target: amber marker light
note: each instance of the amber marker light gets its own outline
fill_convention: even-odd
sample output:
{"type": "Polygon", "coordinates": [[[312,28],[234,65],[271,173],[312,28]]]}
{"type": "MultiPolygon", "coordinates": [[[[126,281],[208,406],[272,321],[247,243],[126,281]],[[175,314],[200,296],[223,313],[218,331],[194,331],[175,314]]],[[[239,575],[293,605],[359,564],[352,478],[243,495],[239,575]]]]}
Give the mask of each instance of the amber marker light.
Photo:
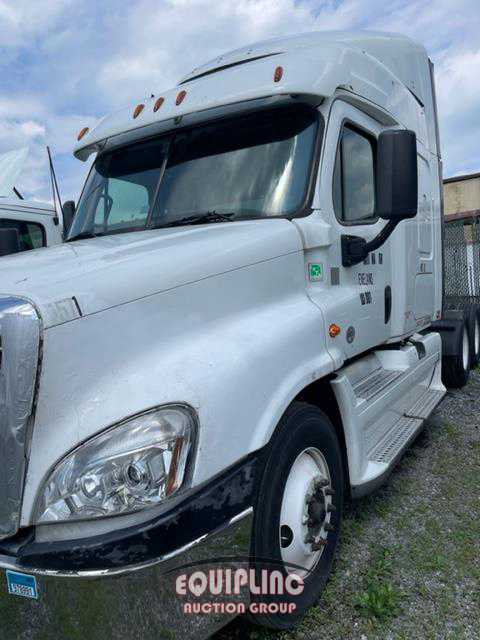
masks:
{"type": "Polygon", "coordinates": [[[280,82],[283,76],[283,69],[281,66],[277,66],[274,73],[274,82],[280,82]]]}
{"type": "Polygon", "coordinates": [[[183,90],[179,92],[176,98],[176,105],[179,106],[183,101],[186,96],[187,92],[184,90],[183,90]]]}
{"type": "Polygon", "coordinates": [[[153,110],[154,112],[158,111],[163,104],[165,100],[164,97],[159,97],[155,102],[153,110]]]}
{"type": "Polygon", "coordinates": [[[143,110],[144,108],[144,104],[138,104],[135,109],[133,113],[133,117],[134,119],[138,117],[143,110]]]}
{"type": "Polygon", "coordinates": [[[329,336],[333,338],[337,336],[341,333],[341,327],[334,323],[330,325],[329,330],[329,336]]]}
{"type": "Polygon", "coordinates": [[[77,141],[80,141],[89,131],[89,127],[85,127],[81,129],[77,137],[77,141]]]}

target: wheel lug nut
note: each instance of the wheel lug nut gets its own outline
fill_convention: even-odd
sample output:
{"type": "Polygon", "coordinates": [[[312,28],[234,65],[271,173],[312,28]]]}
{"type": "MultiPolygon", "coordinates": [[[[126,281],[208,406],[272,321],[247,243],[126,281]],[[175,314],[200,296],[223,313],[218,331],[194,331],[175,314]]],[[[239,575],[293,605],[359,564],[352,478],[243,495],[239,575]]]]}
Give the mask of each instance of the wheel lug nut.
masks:
{"type": "Polygon", "coordinates": [[[315,487],[317,488],[321,488],[326,486],[329,484],[327,479],[323,478],[320,478],[315,481],[315,487]]]}
{"type": "Polygon", "coordinates": [[[327,545],[327,540],[320,538],[322,539],[320,539],[312,544],[312,550],[315,551],[321,550],[321,549],[327,545]]]}
{"type": "Polygon", "coordinates": [[[326,496],[331,496],[335,495],[335,490],[332,488],[326,488],[324,492],[326,496]]]}
{"type": "Polygon", "coordinates": [[[310,534],[305,537],[304,542],[307,544],[314,543],[315,541],[314,536],[310,534]]]}
{"type": "Polygon", "coordinates": [[[334,525],[333,525],[330,523],[326,522],[324,525],[324,530],[327,531],[334,531],[335,529],[334,525]]]}

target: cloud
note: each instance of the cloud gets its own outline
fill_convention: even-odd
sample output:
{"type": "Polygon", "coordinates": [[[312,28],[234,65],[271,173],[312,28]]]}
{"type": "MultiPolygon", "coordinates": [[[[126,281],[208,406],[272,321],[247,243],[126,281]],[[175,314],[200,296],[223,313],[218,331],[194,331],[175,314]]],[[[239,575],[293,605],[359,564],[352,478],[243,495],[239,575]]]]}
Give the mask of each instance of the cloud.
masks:
{"type": "Polygon", "coordinates": [[[8,60],[2,59],[2,65],[11,58],[15,50],[28,50],[38,37],[43,37],[50,32],[55,30],[58,25],[58,21],[72,4],[74,0],[15,0],[15,2],[0,1],[0,24],[1,42],[0,49],[8,55],[8,60]]]}
{"type": "Polygon", "coordinates": [[[475,114],[480,112],[480,95],[475,85],[479,74],[479,48],[476,28],[480,11],[475,0],[437,0],[428,4],[422,0],[393,0],[388,3],[378,0],[243,0],[220,2],[216,0],[122,0],[107,3],[82,0],[17,0],[13,3],[0,0],[0,72],[2,76],[0,95],[0,152],[27,144],[31,147],[31,158],[19,186],[28,195],[37,198],[50,198],[50,185],[45,156],[45,144],[52,146],[64,197],[77,199],[88,167],[71,156],[77,132],[81,127],[90,125],[103,115],[172,85],[183,75],[200,64],[226,51],[257,40],[305,31],[327,29],[376,29],[403,32],[424,43],[436,65],[437,88],[446,175],[480,169],[480,154],[474,141],[480,139],[480,124],[475,114]]]}
{"type": "Polygon", "coordinates": [[[466,51],[446,56],[437,67],[437,93],[439,105],[441,140],[444,149],[445,167],[445,175],[465,173],[480,169],[480,154],[479,150],[480,130],[479,116],[480,112],[480,97],[477,79],[480,78],[480,49],[476,51],[466,51]]]}
{"type": "Polygon", "coordinates": [[[0,96],[0,152],[6,151],[25,146],[29,146],[29,154],[23,171],[16,186],[24,196],[40,200],[51,200],[51,190],[46,146],[50,145],[51,149],[55,151],[56,161],[61,174],[62,184],[67,195],[76,196],[87,169],[83,164],[75,161],[71,158],[71,151],[75,137],[82,126],[94,124],[96,118],[88,115],[56,113],[42,96],[34,97],[28,94],[5,97],[0,96]]]}

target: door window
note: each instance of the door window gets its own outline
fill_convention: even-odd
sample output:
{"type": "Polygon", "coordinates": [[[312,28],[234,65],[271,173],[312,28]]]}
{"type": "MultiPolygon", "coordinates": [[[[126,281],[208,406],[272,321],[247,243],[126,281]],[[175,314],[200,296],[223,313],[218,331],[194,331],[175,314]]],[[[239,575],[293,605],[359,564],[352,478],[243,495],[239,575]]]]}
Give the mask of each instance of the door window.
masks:
{"type": "Polygon", "coordinates": [[[46,245],[45,235],[45,231],[43,226],[35,222],[7,219],[0,219],[0,228],[13,228],[17,230],[19,239],[20,251],[24,251],[42,247],[46,245]]]}
{"type": "Polygon", "coordinates": [[[342,129],[336,156],[333,179],[333,201],[335,213],[339,221],[348,224],[359,224],[372,221],[376,218],[375,211],[374,152],[374,140],[369,136],[345,124],[342,129]]]}

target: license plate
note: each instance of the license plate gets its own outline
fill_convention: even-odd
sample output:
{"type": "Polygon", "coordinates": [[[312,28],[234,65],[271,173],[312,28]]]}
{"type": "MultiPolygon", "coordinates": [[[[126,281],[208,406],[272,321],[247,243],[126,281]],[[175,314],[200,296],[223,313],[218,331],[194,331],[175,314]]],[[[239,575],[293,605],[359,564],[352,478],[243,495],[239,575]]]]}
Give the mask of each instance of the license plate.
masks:
{"type": "Polygon", "coordinates": [[[6,573],[9,594],[31,598],[38,599],[37,581],[35,576],[30,575],[9,570],[7,570],[6,573]]]}

